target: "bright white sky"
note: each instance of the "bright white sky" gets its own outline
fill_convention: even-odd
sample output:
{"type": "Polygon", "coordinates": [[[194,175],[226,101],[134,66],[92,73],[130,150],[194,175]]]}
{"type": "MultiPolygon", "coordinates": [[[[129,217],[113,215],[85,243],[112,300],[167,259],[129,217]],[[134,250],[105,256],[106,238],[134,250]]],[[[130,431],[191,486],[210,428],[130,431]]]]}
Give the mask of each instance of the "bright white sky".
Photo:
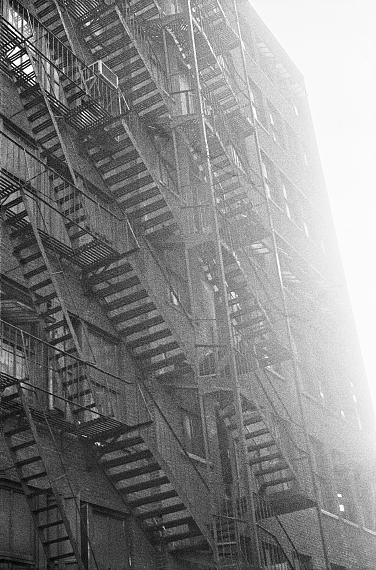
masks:
{"type": "Polygon", "coordinates": [[[254,7],[303,73],[305,79],[332,210],[368,377],[376,397],[376,292],[375,288],[376,274],[376,182],[376,139],[376,0],[250,0],[254,7]]]}

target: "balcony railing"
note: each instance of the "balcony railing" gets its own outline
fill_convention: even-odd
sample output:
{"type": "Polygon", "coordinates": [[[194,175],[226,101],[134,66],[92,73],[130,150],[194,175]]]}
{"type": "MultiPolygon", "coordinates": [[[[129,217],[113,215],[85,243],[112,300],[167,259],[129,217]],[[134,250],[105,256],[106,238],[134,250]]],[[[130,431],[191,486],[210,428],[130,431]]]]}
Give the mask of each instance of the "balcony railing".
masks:
{"type": "MultiPolygon", "coordinates": [[[[83,378],[88,379],[96,405],[91,411],[90,419],[111,418],[129,426],[140,426],[143,439],[170,479],[174,487],[200,527],[204,536],[211,542],[209,527],[211,512],[209,486],[180,440],[171,422],[157,402],[154,396],[146,386],[130,383],[115,375],[103,370],[98,366],[81,360],[55,348],[38,338],[0,319],[0,384],[5,390],[2,395],[8,396],[15,392],[14,383],[21,383],[28,405],[36,412],[46,413],[66,408],[66,420],[81,406],[85,407],[85,395],[79,403],[73,395],[82,390],[83,378]]],[[[14,403],[0,403],[0,415],[14,411],[14,403]]],[[[79,434],[80,425],[76,425],[79,434]]]]}
{"type": "MultiPolygon", "coordinates": [[[[9,385],[13,382],[22,382],[30,407],[41,408],[46,411],[55,409],[64,412],[65,419],[73,421],[77,413],[92,403],[91,397],[95,402],[95,407],[90,409],[90,419],[101,416],[114,418],[119,421],[137,425],[140,419],[134,411],[130,414],[128,400],[136,395],[135,386],[93,364],[84,361],[56,348],[44,341],[0,319],[0,375],[2,382],[7,378],[9,386],[3,395],[7,395],[14,392],[14,386],[9,385]]],[[[145,412],[140,405],[138,415],[145,417],[145,412]]]]}
{"type": "Polygon", "coordinates": [[[250,353],[245,354],[237,351],[237,358],[240,380],[242,384],[247,385],[251,384],[254,402],[262,415],[276,445],[288,462],[296,476],[299,487],[308,497],[312,497],[312,481],[310,473],[309,460],[306,444],[304,429],[297,419],[293,418],[282,399],[272,384],[256,365],[250,353]]]}
{"type": "MultiPolygon", "coordinates": [[[[136,250],[138,246],[137,241],[128,220],[121,213],[106,207],[94,196],[75,186],[54,170],[50,168],[32,153],[14,141],[6,133],[1,133],[3,152],[0,162],[3,203],[3,208],[7,206],[6,198],[22,188],[29,202],[30,208],[34,215],[38,229],[67,246],[72,245],[72,253],[78,262],[85,264],[89,252],[98,259],[112,255],[118,255],[136,250]],[[79,239],[70,241],[69,236],[80,235],[79,239]]],[[[17,207],[6,210],[8,218],[17,213],[17,207]]]]}
{"type": "Polygon", "coordinates": [[[7,15],[1,17],[3,32],[3,41],[1,45],[4,59],[10,64],[16,76],[28,86],[39,85],[47,94],[53,103],[60,109],[64,110],[66,117],[75,127],[89,127],[99,121],[118,116],[127,105],[120,91],[112,86],[99,74],[81,60],[21,4],[16,0],[9,0],[7,15]]]}
{"type": "Polygon", "coordinates": [[[151,22],[145,22],[143,26],[139,21],[134,12],[134,7],[129,5],[127,1],[124,0],[120,2],[120,7],[116,8],[119,18],[129,31],[131,38],[146,63],[147,61],[148,69],[156,85],[164,90],[166,95],[169,90],[169,80],[166,70],[160,62],[160,55],[157,54],[150,39],[150,31],[147,24],[157,25],[158,20],[151,20],[151,22]]]}
{"type": "MultiPolygon", "coordinates": [[[[221,146],[222,152],[234,169],[236,175],[247,176],[249,168],[247,157],[245,151],[236,139],[233,132],[229,127],[229,119],[215,100],[209,93],[205,93],[202,98],[203,112],[208,131],[209,147],[216,144],[221,146]]],[[[177,118],[185,117],[195,119],[197,119],[199,112],[198,94],[192,89],[184,89],[171,92],[175,105],[173,111],[177,118]]],[[[197,134],[192,132],[192,137],[197,139],[197,134]]]]}
{"type": "Polygon", "coordinates": [[[209,543],[213,542],[209,529],[211,514],[211,491],[208,483],[191,457],[177,434],[176,426],[176,419],[167,415],[158,403],[151,390],[142,384],[141,389],[154,423],[150,427],[143,431],[143,437],[148,446],[160,463],[162,467],[171,479],[179,495],[192,514],[196,522],[209,543]]]}

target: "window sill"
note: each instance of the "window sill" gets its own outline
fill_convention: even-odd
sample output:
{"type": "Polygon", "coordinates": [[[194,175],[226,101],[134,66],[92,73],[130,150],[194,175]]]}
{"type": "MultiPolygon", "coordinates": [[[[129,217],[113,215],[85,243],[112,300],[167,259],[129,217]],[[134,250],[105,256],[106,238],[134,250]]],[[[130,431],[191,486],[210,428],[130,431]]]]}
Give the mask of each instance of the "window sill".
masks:
{"type": "Polygon", "coordinates": [[[187,451],[187,454],[191,460],[192,460],[203,465],[208,465],[212,468],[213,464],[211,461],[207,461],[204,457],[199,456],[193,453],[187,451]]]}
{"type": "Polygon", "coordinates": [[[266,369],[268,373],[269,373],[276,378],[277,378],[283,381],[286,381],[286,377],[282,375],[276,371],[269,367],[266,368],[266,369]]]}
{"type": "Polygon", "coordinates": [[[320,509],[323,515],[336,520],[340,521],[349,526],[356,528],[361,531],[368,533],[366,534],[371,534],[372,536],[376,536],[376,531],[367,528],[361,525],[350,520],[339,516],[324,509],[320,509]]]}
{"type": "Polygon", "coordinates": [[[337,420],[349,427],[353,430],[356,429],[360,433],[364,432],[357,424],[352,422],[345,417],[341,416],[340,412],[334,411],[325,401],[318,398],[312,395],[306,391],[302,389],[302,396],[307,399],[314,403],[321,408],[333,418],[337,420]]]}

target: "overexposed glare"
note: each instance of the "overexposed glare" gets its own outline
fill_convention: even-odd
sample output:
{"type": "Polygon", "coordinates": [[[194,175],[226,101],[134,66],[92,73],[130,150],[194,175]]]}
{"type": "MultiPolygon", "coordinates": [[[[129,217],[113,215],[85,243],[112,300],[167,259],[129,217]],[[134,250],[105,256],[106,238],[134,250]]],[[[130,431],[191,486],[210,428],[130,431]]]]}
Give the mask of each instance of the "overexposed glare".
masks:
{"type": "Polygon", "coordinates": [[[368,377],[376,396],[376,373],[374,369],[376,346],[376,178],[376,35],[375,31],[376,13],[376,0],[249,0],[303,73],[305,79],[339,244],[368,377]]]}

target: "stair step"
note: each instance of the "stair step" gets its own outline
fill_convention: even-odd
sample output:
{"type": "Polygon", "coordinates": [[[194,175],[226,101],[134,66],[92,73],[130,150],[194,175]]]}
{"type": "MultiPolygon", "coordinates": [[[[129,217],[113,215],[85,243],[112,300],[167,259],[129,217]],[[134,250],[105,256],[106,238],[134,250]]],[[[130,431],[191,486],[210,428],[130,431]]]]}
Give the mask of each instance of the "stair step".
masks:
{"type": "Polygon", "coordinates": [[[17,452],[18,451],[26,448],[35,445],[35,441],[34,440],[30,440],[16,445],[10,446],[10,448],[13,452],[17,452]]]}
{"type": "MultiPolygon", "coordinates": [[[[142,363],[142,359],[140,360],[142,368],[146,371],[150,372],[157,371],[163,368],[171,366],[176,366],[181,368],[185,368],[188,370],[189,365],[187,364],[185,354],[179,354],[172,357],[152,363],[142,363]]],[[[162,378],[163,374],[157,377],[162,378]]]]}
{"type": "Polygon", "coordinates": [[[5,203],[3,207],[6,210],[8,210],[17,205],[23,202],[23,200],[22,196],[19,196],[10,201],[5,203]]]}
{"type": "Polygon", "coordinates": [[[150,495],[131,501],[127,503],[131,509],[150,504],[157,502],[161,502],[168,499],[174,498],[178,496],[175,490],[169,490],[164,492],[158,493],[154,495],[150,495]]]}
{"type": "Polygon", "coordinates": [[[59,520],[52,521],[38,525],[39,529],[42,530],[62,525],[65,524],[62,522],[64,521],[59,519],[59,520]]]}
{"type": "Polygon", "coordinates": [[[108,270],[105,270],[97,274],[91,275],[86,279],[90,285],[95,285],[109,280],[112,278],[120,276],[129,272],[134,268],[128,263],[122,265],[108,270]]]}
{"type": "MultiPolygon", "coordinates": [[[[107,302],[107,311],[113,311],[134,303],[138,301],[143,301],[144,299],[148,299],[149,295],[146,290],[141,290],[119,298],[113,301],[107,302]]],[[[103,298],[102,292],[98,291],[98,292],[103,298]]],[[[121,287],[119,291],[122,291],[121,287]]]]}
{"type": "Polygon", "coordinates": [[[42,461],[41,457],[39,456],[33,456],[33,457],[25,459],[26,460],[16,461],[15,463],[17,467],[21,468],[27,465],[38,462],[38,461],[42,461]]]}
{"type": "Polygon", "coordinates": [[[43,513],[53,510],[58,508],[57,504],[51,504],[49,505],[35,509],[33,509],[33,513],[37,515],[43,513]]]}
{"type": "Polygon", "coordinates": [[[42,303],[47,303],[57,298],[57,295],[55,291],[47,295],[41,295],[42,299],[42,303]]]}
{"type": "Polygon", "coordinates": [[[30,271],[24,273],[24,275],[25,279],[29,279],[38,275],[41,273],[42,273],[47,270],[46,266],[44,264],[30,271]]]}
{"type": "Polygon", "coordinates": [[[21,221],[27,217],[28,215],[26,210],[23,211],[16,214],[13,214],[9,219],[8,217],[7,223],[9,223],[11,225],[17,224],[20,220],[21,221]]]}
{"type": "Polygon", "coordinates": [[[260,429],[253,432],[246,432],[245,437],[247,439],[259,437],[265,435],[270,434],[269,429],[265,427],[265,428],[260,429]]]}
{"type": "Polygon", "coordinates": [[[116,324],[135,318],[144,314],[150,312],[154,311],[156,309],[155,304],[151,302],[129,310],[112,317],[110,317],[111,321],[116,324]]]}
{"type": "Polygon", "coordinates": [[[157,462],[153,462],[148,464],[148,465],[132,469],[127,470],[123,472],[110,475],[113,480],[117,481],[121,481],[127,479],[133,478],[142,475],[158,471],[161,469],[159,464],[157,462]]]}
{"type": "Polygon", "coordinates": [[[69,332],[59,337],[55,338],[50,340],[49,343],[53,346],[55,346],[61,343],[64,343],[65,341],[72,340],[72,337],[70,332],[69,332]]]}
{"type": "Polygon", "coordinates": [[[282,457],[281,453],[280,452],[276,452],[267,456],[262,456],[255,458],[251,458],[249,461],[249,465],[258,465],[265,462],[270,461],[277,459],[281,459],[282,457]]]}
{"type": "Polygon", "coordinates": [[[152,454],[148,449],[118,457],[113,459],[105,460],[101,463],[108,469],[122,465],[124,465],[145,459],[148,459],[152,457],[152,454]]]}
{"type": "Polygon", "coordinates": [[[66,326],[66,322],[65,318],[61,320],[60,320],[46,326],[45,329],[46,332],[52,332],[52,331],[64,326],[66,326]]]}
{"type": "Polygon", "coordinates": [[[171,335],[171,331],[168,329],[163,329],[144,336],[141,336],[133,341],[127,342],[127,347],[132,350],[133,349],[138,348],[145,345],[164,338],[171,335]]]}
{"type": "Polygon", "coordinates": [[[17,428],[13,428],[10,430],[8,430],[3,434],[7,437],[11,437],[18,434],[29,430],[29,427],[26,423],[25,425],[16,427],[17,428]]]}
{"type": "Polygon", "coordinates": [[[153,528],[160,528],[162,527],[166,529],[185,525],[194,523],[194,520],[192,516],[187,516],[185,517],[173,519],[169,521],[163,521],[154,526],[153,528]]]}
{"type": "Polygon", "coordinates": [[[140,353],[135,353],[135,360],[147,360],[153,357],[170,352],[170,351],[178,349],[180,347],[176,341],[172,341],[172,342],[164,344],[158,345],[157,347],[146,350],[140,353]]]}
{"type": "Polygon", "coordinates": [[[144,441],[141,436],[136,436],[136,437],[123,440],[116,441],[112,443],[107,445],[101,449],[99,449],[98,454],[102,456],[111,452],[124,449],[128,449],[128,448],[138,444],[142,444],[144,441]]]}
{"type": "Polygon", "coordinates": [[[42,311],[44,312],[42,314],[44,318],[52,317],[56,313],[61,311],[61,306],[58,305],[58,306],[53,307],[48,309],[47,311],[42,311]]]}
{"type": "Polygon", "coordinates": [[[102,295],[100,296],[107,297],[113,295],[122,291],[138,285],[140,284],[140,280],[139,280],[138,276],[133,276],[126,279],[113,284],[109,284],[106,288],[97,289],[96,291],[102,295]]]}
{"type": "MultiPolygon", "coordinates": [[[[27,256],[22,259],[20,259],[20,264],[23,265],[27,265],[27,264],[40,258],[42,258],[40,251],[38,251],[34,253],[27,256]]],[[[30,244],[35,240],[32,240],[28,245],[25,243],[15,247],[14,251],[17,256],[23,249],[25,249],[30,246],[30,244]]]]}
{"type": "Polygon", "coordinates": [[[22,477],[22,481],[26,483],[32,480],[43,478],[47,476],[47,475],[46,471],[41,471],[43,472],[33,474],[26,477],[22,477]]]}
{"type": "MultiPolygon", "coordinates": [[[[268,441],[261,442],[257,444],[247,446],[247,450],[250,452],[257,451],[261,449],[275,445],[275,441],[273,440],[266,440],[268,441]]],[[[254,437],[253,433],[251,437],[254,437]]]]}
{"type": "Polygon", "coordinates": [[[60,554],[48,557],[52,561],[61,560],[67,558],[75,558],[75,555],[73,551],[72,552],[60,554]]]}
{"type": "Polygon", "coordinates": [[[47,487],[49,488],[33,488],[32,493],[30,493],[29,497],[33,497],[48,496],[52,495],[52,493],[51,488],[47,487]]]}
{"type": "Polygon", "coordinates": [[[69,537],[68,536],[64,536],[62,537],[54,538],[41,541],[44,543],[42,544],[48,545],[55,544],[68,541],[69,539],[69,537]]]}
{"type": "Polygon", "coordinates": [[[266,489],[267,487],[271,487],[287,483],[290,483],[295,480],[295,478],[292,474],[291,476],[282,477],[277,479],[267,481],[263,481],[261,485],[263,489],[266,489]]]}
{"type": "Polygon", "coordinates": [[[19,396],[18,392],[14,392],[13,394],[5,395],[7,396],[2,396],[0,399],[0,403],[4,403],[15,402],[13,401],[19,398],[19,396]]]}
{"type": "Polygon", "coordinates": [[[29,222],[24,223],[21,227],[16,227],[11,233],[11,237],[14,239],[22,238],[25,247],[28,247],[30,244],[30,237],[34,242],[35,240],[34,236],[31,237],[31,232],[32,230],[30,225],[29,222]]]}
{"type": "Polygon", "coordinates": [[[129,336],[138,332],[140,332],[149,328],[163,323],[164,321],[161,315],[156,316],[145,320],[125,328],[122,328],[122,332],[125,336],[129,336]]]}
{"type": "Polygon", "coordinates": [[[85,412],[86,411],[92,411],[97,405],[95,401],[94,400],[91,404],[83,406],[79,408],[72,410],[72,414],[77,415],[85,412]]]}
{"type": "Polygon", "coordinates": [[[79,398],[83,396],[88,396],[86,395],[92,394],[92,391],[90,387],[86,389],[75,393],[70,395],[68,395],[67,399],[70,401],[74,401],[74,400],[79,398]]]}
{"type": "Polygon", "coordinates": [[[50,278],[48,278],[35,284],[30,286],[29,289],[34,292],[45,287],[53,285],[52,284],[52,282],[50,278]]]}
{"type": "Polygon", "coordinates": [[[137,492],[150,489],[154,487],[158,487],[167,484],[169,484],[169,480],[167,476],[162,477],[145,481],[119,489],[121,493],[125,493],[128,495],[137,492]]]}
{"type": "Polygon", "coordinates": [[[247,426],[252,424],[259,423],[263,421],[263,416],[262,418],[261,414],[255,414],[249,417],[245,417],[243,418],[243,422],[244,426],[247,426]]]}
{"type": "Polygon", "coordinates": [[[158,518],[168,514],[170,514],[182,511],[187,509],[183,503],[177,503],[175,504],[166,506],[162,506],[156,509],[137,514],[137,518],[143,520],[158,518]]]}
{"type": "Polygon", "coordinates": [[[180,541],[191,538],[201,535],[201,531],[197,528],[196,529],[190,530],[183,533],[178,533],[170,535],[165,536],[164,538],[164,542],[175,542],[180,541]]]}
{"type": "Polygon", "coordinates": [[[288,465],[284,462],[280,462],[272,466],[264,468],[266,469],[261,469],[257,471],[253,474],[257,477],[275,473],[279,471],[285,470],[288,469],[288,465]]]}

